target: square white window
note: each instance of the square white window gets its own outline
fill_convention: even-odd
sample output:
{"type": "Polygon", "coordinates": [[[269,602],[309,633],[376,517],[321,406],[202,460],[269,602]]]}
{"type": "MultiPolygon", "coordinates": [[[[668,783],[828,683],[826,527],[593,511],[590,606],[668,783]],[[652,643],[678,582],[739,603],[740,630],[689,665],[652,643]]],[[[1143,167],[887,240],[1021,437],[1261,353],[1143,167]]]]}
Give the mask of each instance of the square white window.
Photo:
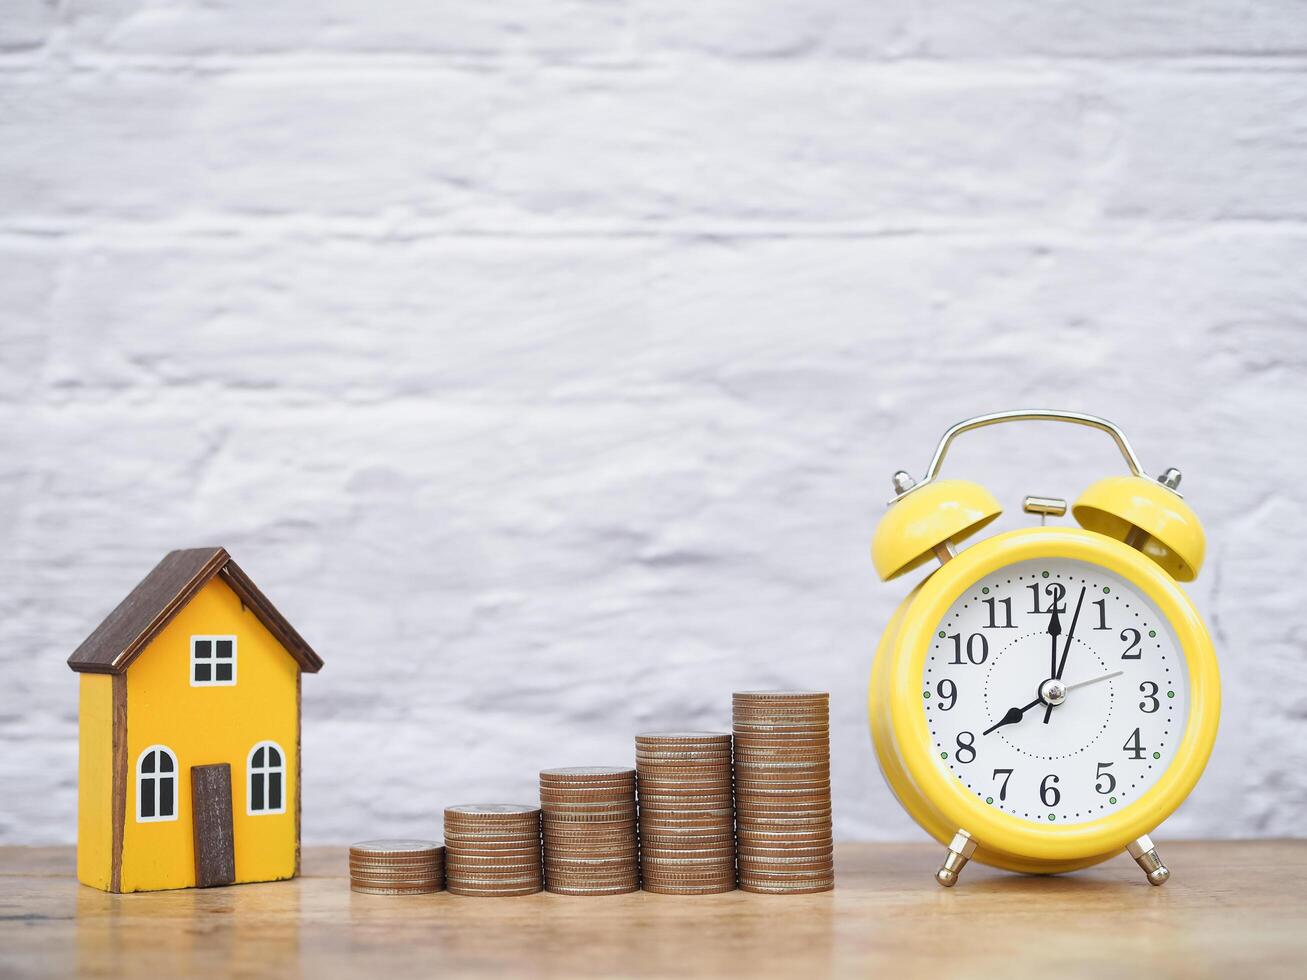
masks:
{"type": "Polygon", "coordinates": [[[232,686],[236,684],[237,674],[237,638],[233,635],[196,635],[191,637],[190,672],[192,686],[232,686]]]}

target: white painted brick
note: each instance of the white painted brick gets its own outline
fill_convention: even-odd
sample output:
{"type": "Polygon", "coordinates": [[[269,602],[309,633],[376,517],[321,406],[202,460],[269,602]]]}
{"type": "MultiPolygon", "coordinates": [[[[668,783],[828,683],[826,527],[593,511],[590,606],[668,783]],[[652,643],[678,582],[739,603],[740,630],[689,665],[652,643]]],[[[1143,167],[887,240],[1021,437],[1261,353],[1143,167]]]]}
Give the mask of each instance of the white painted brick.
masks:
{"type": "Polygon", "coordinates": [[[6,0],[3,12],[0,16],[0,56],[7,52],[21,51],[39,46],[47,40],[54,26],[56,16],[54,3],[50,0],[6,0]]]}
{"type": "Polygon", "coordinates": [[[614,0],[514,0],[504,3],[455,2],[326,0],[310,3],[265,3],[258,0],[222,0],[199,2],[160,2],[156,0],[73,0],[67,17],[75,44],[112,52],[180,54],[256,53],[306,49],[359,52],[408,51],[465,54],[531,53],[547,55],[608,54],[624,40],[625,4],[614,0]]]}
{"type": "Polygon", "coordinates": [[[343,81],[326,74],[250,72],[189,78],[170,75],[80,76],[58,83],[0,79],[15,112],[9,126],[13,147],[0,162],[0,208],[19,216],[95,214],[148,217],[221,213],[264,215],[294,212],[373,217],[431,216],[492,226],[525,218],[564,222],[665,219],[682,214],[752,220],[911,221],[955,215],[1057,212],[1083,169],[1076,96],[1055,78],[1000,77],[987,83],[929,72],[896,80],[855,66],[817,74],[793,67],[742,71],[702,64],[692,72],[672,68],[597,78],[591,72],[561,69],[507,74],[451,70],[365,75],[343,81]],[[1030,148],[1014,160],[1011,146],[1030,148]]]}

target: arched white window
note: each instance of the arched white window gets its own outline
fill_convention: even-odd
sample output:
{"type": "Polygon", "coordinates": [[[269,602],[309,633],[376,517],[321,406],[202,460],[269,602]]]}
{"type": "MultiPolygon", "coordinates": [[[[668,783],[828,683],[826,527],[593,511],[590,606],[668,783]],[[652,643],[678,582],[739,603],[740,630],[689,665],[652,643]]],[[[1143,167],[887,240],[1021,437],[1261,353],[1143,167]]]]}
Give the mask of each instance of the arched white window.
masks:
{"type": "Polygon", "coordinates": [[[177,820],[177,761],[173,752],[164,745],[154,745],[144,750],[138,758],[137,769],[136,822],[153,822],[177,820]]]}
{"type": "Polygon", "coordinates": [[[285,755],[280,746],[270,740],[256,743],[250,752],[247,765],[247,811],[249,815],[285,813],[285,755]]]}

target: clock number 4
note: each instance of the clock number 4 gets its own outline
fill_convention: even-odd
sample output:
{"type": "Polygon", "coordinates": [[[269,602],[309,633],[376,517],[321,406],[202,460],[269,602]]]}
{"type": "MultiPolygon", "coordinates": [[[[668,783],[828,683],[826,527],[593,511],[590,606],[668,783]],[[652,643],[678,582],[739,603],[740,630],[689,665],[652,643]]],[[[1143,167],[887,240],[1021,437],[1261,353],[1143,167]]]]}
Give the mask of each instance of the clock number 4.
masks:
{"type": "Polygon", "coordinates": [[[947,636],[954,643],[953,659],[949,662],[953,665],[962,665],[968,662],[974,665],[980,665],[986,662],[989,652],[987,639],[981,633],[975,633],[968,638],[965,645],[966,660],[963,659],[963,645],[960,633],[947,636]]]}
{"type": "Polygon", "coordinates": [[[1124,751],[1128,752],[1134,761],[1139,761],[1143,759],[1147,749],[1141,743],[1140,729],[1136,728],[1122,747],[1124,751]]]}

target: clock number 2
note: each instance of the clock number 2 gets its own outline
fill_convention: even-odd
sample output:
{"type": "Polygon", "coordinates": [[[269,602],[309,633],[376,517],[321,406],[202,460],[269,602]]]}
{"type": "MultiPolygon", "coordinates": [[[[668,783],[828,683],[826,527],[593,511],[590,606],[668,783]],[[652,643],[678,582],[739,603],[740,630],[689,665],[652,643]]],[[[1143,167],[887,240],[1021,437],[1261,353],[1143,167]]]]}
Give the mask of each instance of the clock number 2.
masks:
{"type": "Polygon", "coordinates": [[[1127,642],[1128,646],[1121,656],[1121,660],[1140,660],[1142,655],[1138,650],[1141,640],[1141,634],[1138,629],[1128,628],[1121,631],[1120,635],[1120,639],[1127,642]]]}

